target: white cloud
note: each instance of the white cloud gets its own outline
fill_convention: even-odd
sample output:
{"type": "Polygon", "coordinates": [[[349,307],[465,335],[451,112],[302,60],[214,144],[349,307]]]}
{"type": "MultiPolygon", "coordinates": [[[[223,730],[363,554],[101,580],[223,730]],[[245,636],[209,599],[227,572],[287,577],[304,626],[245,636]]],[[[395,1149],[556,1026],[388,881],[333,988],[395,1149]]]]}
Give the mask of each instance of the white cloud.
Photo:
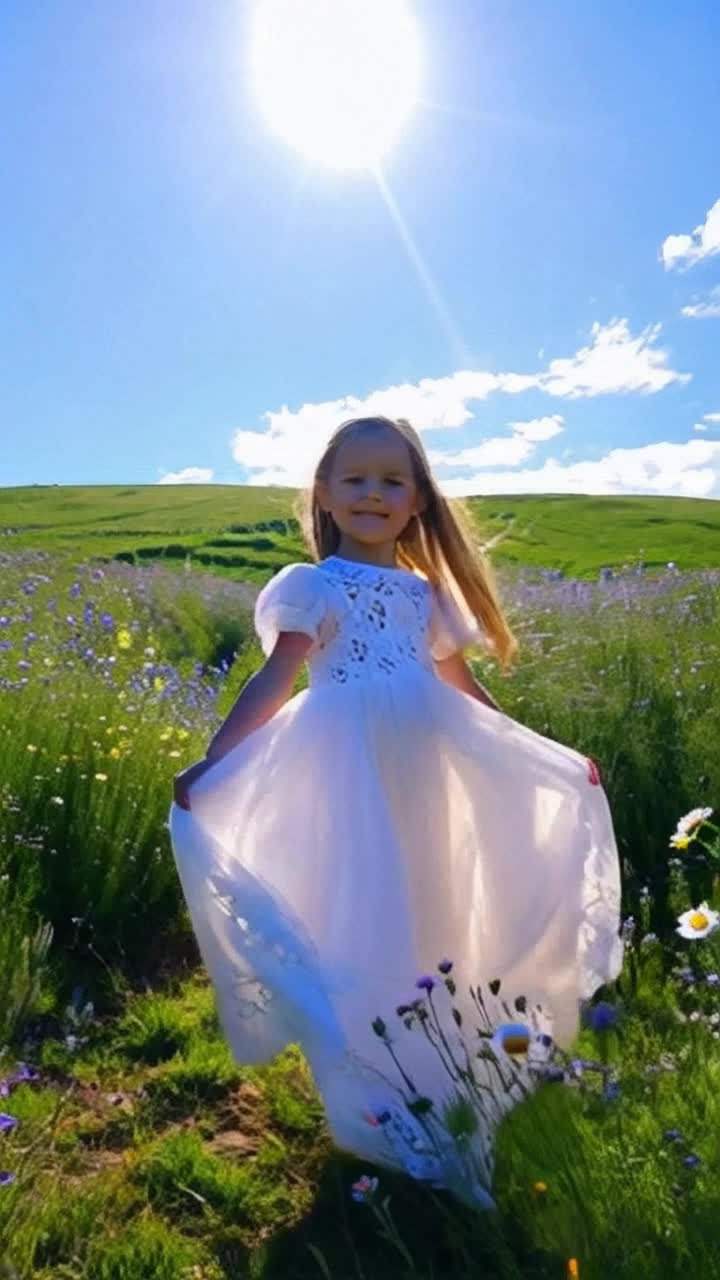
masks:
{"type": "Polygon", "coordinates": [[[538,378],[538,386],[551,395],[571,398],[590,397],[602,394],[635,392],[646,394],[656,393],[674,382],[686,383],[692,375],[679,373],[668,367],[668,352],[654,345],[661,331],[661,324],[649,326],[636,337],[631,336],[627,319],[613,319],[606,327],[594,322],[591,330],[592,342],[570,358],[552,360],[547,373],[538,378]]]}
{"type": "Polygon", "coordinates": [[[534,445],[520,436],[490,437],[476,446],[465,448],[454,453],[441,450],[429,450],[428,455],[432,466],[466,467],[471,466],[478,467],[513,466],[525,460],[534,452],[534,445]]]}
{"type": "Polygon", "coordinates": [[[707,425],[703,423],[695,423],[693,429],[696,431],[707,431],[707,425]]]}
{"type": "Polygon", "coordinates": [[[718,199],[708,212],[704,223],[695,228],[691,234],[676,234],[668,236],[661,247],[660,256],[667,270],[677,266],[689,267],[700,260],[720,252],[720,199],[718,199]]]}
{"type": "Polygon", "coordinates": [[[187,467],[180,471],[176,472],[169,472],[163,475],[157,483],[162,485],[175,484],[206,484],[212,481],[214,473],[212,469],[199,467],[187,467]]]}
{"type": "Polygon", "coordinates": [[[539,442],[549,440],[563,431],[564,417],[558,414],[554,414],[522,422],[513,422],[509,424],[514,433],[531,442],[539,442]]]}
{"type": "Polygon", "coordinates": [[[453,467],[513,466],[525,461],[535,450],[537,443],[550,439],[563,431],[564,418],[558,414],[530,420],[509,423],[512,434],[504,437],[490,437],[476,446],[467,447],[456,452],[429,449],[428,454],[431,464],[453,467]]]}
{"type": "Polygon", "coordinates": [[[708,423],[720,423],[720,413],[716,413],[707,413],[703,415],[703,420],[708,423]]]}
{"type": "MultiPolygon", "coordinates": [[[[259,431],[237,430],[230,441],[234,460],[247,469],[252,484],[307,485],[314,465],[333,429],[346,417],[377,415],[408,418],[420,432],[460,428],[475,417],[470,405],[500,393],[511,395],[534,389],[558,398],[587,398],[603,394],[656,393],[675,382],[686,383],[691,376],[670,368],[668,352],[656,345],[662,326],[652,325],[633,338],[627,319],[614,319],[608,325],[593,324],[590,342],[571,357],[553,359],[544,373],[493,373],[486,371],[458,371],[447,376],[375,390],[365,397],[348,396],[329,401],[305,404],[295,412],[286,407],[263,414],[268,428],[259,431]]],[[[503,440],[512,456],[501,457],[501,443],[495,440],[478,443],[477,449],[489,448],[499,461],[480,465],[509,465],[528,456],[514,436],[534,443],[552,438],[562,427],[561,415],[550,415],[522,423],[510,423],[514,435],[503,440]]]]}
{"type": "Polygon", "coordinates": [[[651,494],[667,496],[720,497],[720,441],[693,439],[683,443],[661,442],[632,449],[619,447],[598,460],[588,460],[562,465],[557,459],[548,459],[542,467],[512,471],[479,471],[470,476],[441,482],[442,489],[449,496],[533,493],[574,493],[598,495],[617,494],[651,494]]]}
{"type": "Polygon", "coordinates": [[[720,318],[720,285],[711,290],[708,298],[684,306],[681,310],[682,315],[689,318],[720,318]]]}

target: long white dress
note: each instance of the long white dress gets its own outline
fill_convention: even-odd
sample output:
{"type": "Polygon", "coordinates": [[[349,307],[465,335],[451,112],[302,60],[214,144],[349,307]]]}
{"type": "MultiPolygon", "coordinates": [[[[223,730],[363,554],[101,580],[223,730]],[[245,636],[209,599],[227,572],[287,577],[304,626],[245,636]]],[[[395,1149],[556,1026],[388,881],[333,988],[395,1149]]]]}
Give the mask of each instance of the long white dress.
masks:
{"type": "MultiPolygon", "coordinates": [[[[266,655],[282,630],[310,635],[310,685],[208,771],[191,789],[191,812],[172,806],[170,828],[178,872],[202,956],[215,988],[224,1033],[238,1062],[263,1064],[290,1043],[300,1043],[324,1103],[330,1131],[338,1147],[374,1162],[449,1186],[455,1153],[444,1156],[400,1100],[425,1095],[439,1105],[459,1095],[430,1037],[431,1018],[407,1028],[396,1007],[431,1000],[416,984],[422,974],[436,977],[432,999],[446,1027],[447,1047],[472,1042],[479,1019],[469,987],[501,979],[500,1001],[522,995],[551,1015],[554,1040],[567,1047],[577,1031],[579,1002],[618,974],[622,963],[619,862],[607,799],[592,764],[575,750],[552,741],[440,681],[432,663],[484,637],[467,621],[453,595],[405,569],[387,569],[331,557],[316,565],[291,564],[276,575],[259,594],[254,623],[266,655]],[[437,965],[450,959],[457,993],[452,1000],[437,965]],[[380,1016],[388,1029],[383,1037],[371,1025],[380,1016]],[[459,1032],[450,1005],[464,1021],[459,1032]]],[[[517,1094],[504,1092],[490,1066],[480,1062],[496,1101],[470,1142],[482,1184],[492,1175],[492,1127],[517,1094]]]]}

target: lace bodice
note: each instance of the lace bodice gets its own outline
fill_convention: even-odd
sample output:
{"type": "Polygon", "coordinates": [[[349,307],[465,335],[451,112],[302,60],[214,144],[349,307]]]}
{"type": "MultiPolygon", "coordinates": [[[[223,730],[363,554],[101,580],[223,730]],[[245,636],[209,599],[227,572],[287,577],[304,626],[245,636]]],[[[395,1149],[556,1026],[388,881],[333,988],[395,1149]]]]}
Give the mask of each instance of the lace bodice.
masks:
{"type": "Polygon", "coordinates": [[[265,586],[256,603],[255,624],[264,652],[269,655],[281,631],[299,631],[310,636],[314,642],[307,659],[313,683],[329,681],[342,685],[371,678],[388,678],[408,668],[433,670],[433,660],[440,660],[468,645],[482,643],[482,634],[473,620],[466,619],[448,589],[434,588],[423,578],[406,569],[380,567],[332,556],[316,565],[298,564],[286,566],[265,586]]]}

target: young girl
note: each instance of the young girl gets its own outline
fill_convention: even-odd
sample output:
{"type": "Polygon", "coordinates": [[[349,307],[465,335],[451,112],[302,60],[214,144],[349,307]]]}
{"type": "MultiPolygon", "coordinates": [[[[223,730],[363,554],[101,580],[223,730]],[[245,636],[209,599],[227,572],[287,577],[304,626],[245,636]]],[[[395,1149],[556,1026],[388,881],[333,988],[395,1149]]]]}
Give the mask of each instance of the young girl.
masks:
{"type": "MultiPolygon", "coordinates": [[[[554,1040],[567,1046],[576,1033],[579,1004],[620,970],[618,858],[608,804],[595,766],[578,752],[540,735],[502,713],[465,664],[463,649],[483,645],[507,669],[517,648],[488,570],[433,480],[421,441],[407,422],[374,418],[349,421],[336,431],[318,465],[310,498],[310,542],[316,563],[285,566],[259,593],[254,620],[267,662],[246,685],[203,759],[176,777],[171,833],[178,870],[201,953],[215,987],[223,1029],[238,1061],[265,1063],[292,1041],[301,1045],[325,1105],[330,1130],[339,1148],[448,1186],[451,1155],[443,1156],[402,1102],[419,1095],[448,1100],[449,1075],[426,1033],[404,1029],[395,1008],[418,998],[417,980],[449,956],[458,985],[455,1003],[470,1041],[479,1016],[464,991],[500,977],[507,1000],[522,995],[552,1014],[554,1040]],[[302,662],[309,662],[310,688],[291,697],[302,662]]],[[[492,1162],[489,1119],[471,1140],[488,1177],[492,1162]]]]}

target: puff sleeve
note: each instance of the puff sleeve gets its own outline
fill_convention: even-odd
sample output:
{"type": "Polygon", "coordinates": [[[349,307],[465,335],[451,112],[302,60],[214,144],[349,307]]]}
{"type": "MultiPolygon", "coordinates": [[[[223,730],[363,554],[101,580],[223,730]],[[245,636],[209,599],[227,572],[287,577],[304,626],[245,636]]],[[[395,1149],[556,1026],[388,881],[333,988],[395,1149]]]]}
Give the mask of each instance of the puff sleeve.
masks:
{"type": "Polygon", "coordinates": [[[328,602],[323,577],[313,564],[298,563],[285,566],[264,586],[256,600],[254,615],[254,625],[264,653],[267,657],[272,651],[279,635],[282,631],[299,632],[309,636],[314,642],[318,639],[328,611],[328,602]]]}
{"type": "Polygon", "coordinates": [[[476,620],[470,615],[463,611],[448,587],[442,585],[433,587],[429,637],[431,654],[434,660],[441,661],[467,647],[481,645],[489,649],[488,638],[476,620]]]}

